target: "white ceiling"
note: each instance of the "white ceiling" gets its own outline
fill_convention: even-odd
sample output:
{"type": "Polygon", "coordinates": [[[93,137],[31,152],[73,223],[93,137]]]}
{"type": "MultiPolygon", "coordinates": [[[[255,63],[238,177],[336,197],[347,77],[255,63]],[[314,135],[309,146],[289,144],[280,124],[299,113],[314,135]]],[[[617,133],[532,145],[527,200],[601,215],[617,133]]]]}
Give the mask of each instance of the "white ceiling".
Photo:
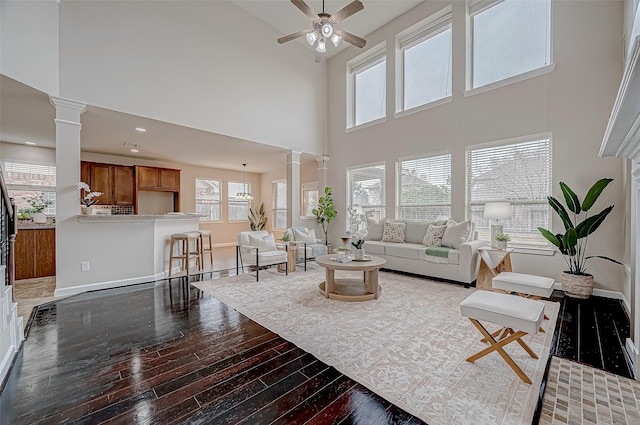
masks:
{"type": "MultiPolygon", "coordinates": [[[[82,117],[82,151],[143,158],[148,160],[166,161],[231,170],[242,170],[242,162],[248,162],[247,171],[257,173],[267,172],[285,164],[285,155],[287,150],[262,144],[100,108],[89,105],[82,117]],[[140,143],[140,153],[132,154],[124,142],[140,143]],[[135,127],[147,128],[147,133],[137,133],[135,127]]],[[[50,105],[48,95],[3,75],[0,78],[0,140],[12,143],[34,142],[43,147],[55,147],[55,109],[50,105]]],[[[364,0],[364,9],[343,21],[339,27],[359,36],[364,37],[421,2],[423,0],[364,0]]],[[[236,5],[265,21],[284,35],[310,27],[310,20],[288,0],[230,0],[236,5]]],[[[334,13],[351,2],[349,0],[328,0],[325,4],[325,12],[334,13]]],[[[322,0],[307,0],[308,5],[317,13],[322,11],[322,0]]],[[[332,45],[327,50],[328,58],[340,51],[332,45]]],[[[298,40],[290,43],[302,43],[311,50],[304,40],[298,40]]],[[[347,48],[346,43],[342,43],[341,49],[347,48]]],[[[287,48],[286,44],[278,47],[287,48]]]]}

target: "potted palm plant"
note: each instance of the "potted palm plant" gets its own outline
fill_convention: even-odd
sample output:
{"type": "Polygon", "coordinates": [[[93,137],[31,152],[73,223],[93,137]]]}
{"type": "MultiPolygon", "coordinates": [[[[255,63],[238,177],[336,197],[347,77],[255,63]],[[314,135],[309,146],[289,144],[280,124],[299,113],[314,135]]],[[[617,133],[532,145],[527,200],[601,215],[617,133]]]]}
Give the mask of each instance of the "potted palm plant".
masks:
{"type": "Polygon", "coordinates": [[[317,208],[313,209],[312,212],[316,220],[321,226],[325,236],[325,245],[328,245],[328,225],[335,218],[337,214],[332,196],[332,187],[325,187],[325,196],[319,198],[317,202],[317,208]]]}
{"type": "Polygon", "coordinates": [[[556,247],[563,256],[569,269],[563,272],[561,280],[563,290],[569,296],[576,298],[587,298],[593,293],[593,275],[586,273],[586,261],[591,258],[601,258],[619,264],[623,264],[608,257],[597,255],[587,256],[586,251],[588,236],[595,232],[615,206],[611,205],[594,215],[589,216],[589,211],[605,188],[613,179],[605,178],[597,181],[588,191],[582,202],[576,194],[565,183],[559,182],[566,203],[567,209],[554,197],[548,196],[548,202],[561,219],[565,229],[564,233],[555,234],[548,230],[541,227],[537,228],[545,238],[556,247]]]}

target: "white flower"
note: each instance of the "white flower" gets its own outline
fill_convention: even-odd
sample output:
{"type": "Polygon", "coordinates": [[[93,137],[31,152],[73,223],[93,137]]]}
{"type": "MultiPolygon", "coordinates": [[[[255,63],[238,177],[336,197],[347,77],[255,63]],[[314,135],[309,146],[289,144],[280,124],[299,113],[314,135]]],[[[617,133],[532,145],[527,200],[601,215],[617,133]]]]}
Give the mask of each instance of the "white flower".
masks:
{"type": "Polygon", "coordinates": [[[81,189],[89,192],[90,190],[90,189],[89,185],[83,182],[80,182],[74,185],[77,189],[81,189]]]}
{"type": "Polygon", "coordinates": [[[98,197],[102,195],[102,192],[91,192],[84,196],[85,199],[89,200],[95,197],[98,197]]]}

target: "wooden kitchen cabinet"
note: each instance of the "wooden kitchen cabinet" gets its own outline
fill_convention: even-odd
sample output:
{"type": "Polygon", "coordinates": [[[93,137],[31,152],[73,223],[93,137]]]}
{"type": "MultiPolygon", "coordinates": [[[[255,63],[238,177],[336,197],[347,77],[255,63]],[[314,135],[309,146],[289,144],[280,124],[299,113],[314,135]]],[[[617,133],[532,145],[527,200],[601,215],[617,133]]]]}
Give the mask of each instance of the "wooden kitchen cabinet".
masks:
{"type": "Polygon", "coordinates": [[[129,206],[134,205],[135,197],[135,188],[134,167],[128,166],[88,162],[81,162],[81,176],[82,180],[89,185],[91,190],[104,193],[98,198],[101,205],[110,205],[129,206]]]}
{"type": "Polygon", "coordinates": [[[161,168],[144,166],[136,166],[135,169],[137,181],[137,189],[139,190],[179,192],[180,188],[180,170],[174,169],[161,168]]]}
{"type": "Polygon", "coordinates": [[[15,244],[15,267],[16,279],[24,279],[51,276],[55,276],[56,272],[55,228],[48,228],[46,229],[20,229],[17,233],[15,244]]]}

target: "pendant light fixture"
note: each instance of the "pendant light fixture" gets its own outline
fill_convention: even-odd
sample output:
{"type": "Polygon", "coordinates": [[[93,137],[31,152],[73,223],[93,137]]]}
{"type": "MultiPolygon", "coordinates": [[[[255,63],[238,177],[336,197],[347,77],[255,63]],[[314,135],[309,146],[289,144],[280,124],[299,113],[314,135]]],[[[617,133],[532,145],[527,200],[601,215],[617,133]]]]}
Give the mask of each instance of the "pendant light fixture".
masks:
{"type": "Polygon", "coordinates": [[[254,199],[252,195],[247,191],[246,178],[246,163],[243,163],[243,192],[238,192],[235,197],[236,200],[240,200],[251,201],[254,199]]]}

